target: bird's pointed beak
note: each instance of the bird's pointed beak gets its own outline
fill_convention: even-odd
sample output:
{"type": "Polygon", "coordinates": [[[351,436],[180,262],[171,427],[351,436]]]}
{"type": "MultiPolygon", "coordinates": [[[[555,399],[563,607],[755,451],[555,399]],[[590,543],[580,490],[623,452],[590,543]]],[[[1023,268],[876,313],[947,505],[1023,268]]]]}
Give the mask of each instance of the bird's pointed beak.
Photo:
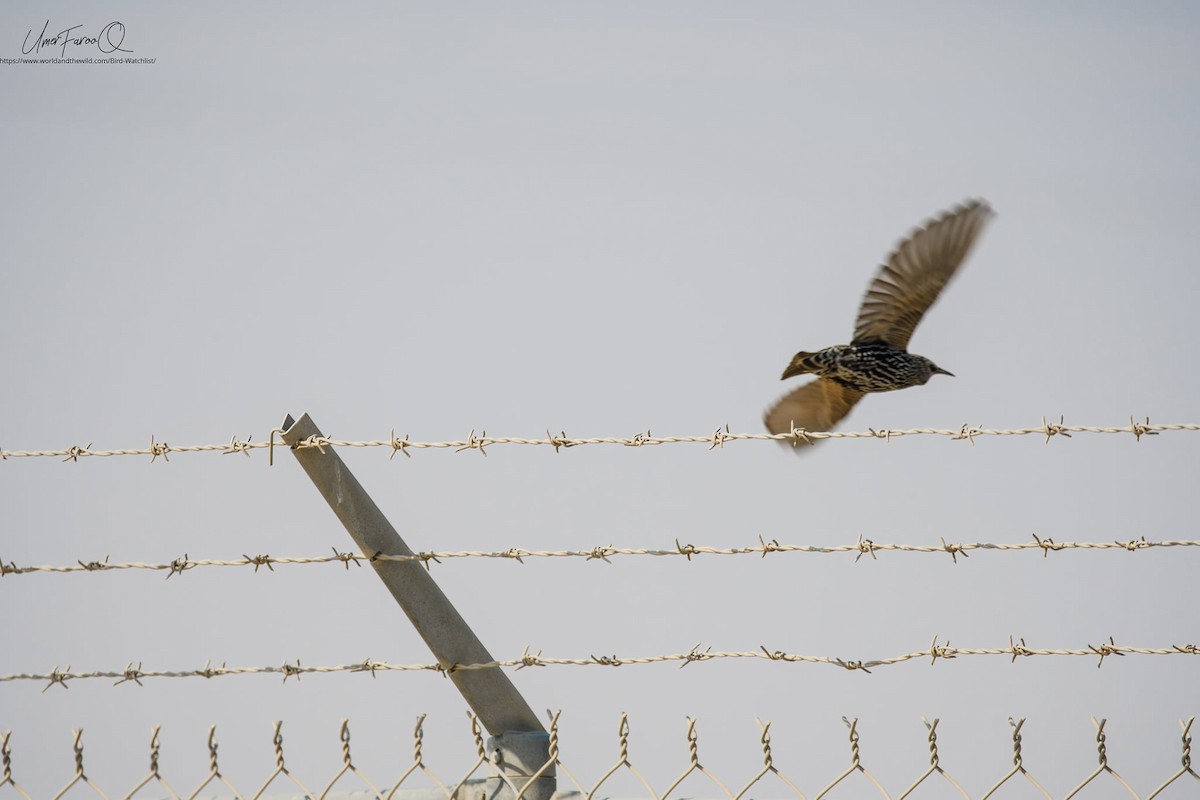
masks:
{"type": "Polygon", "coordinates": [[[935,374],[943,374],[952,377],[956,377],[953,373],[936,366],[932,367],[935,374]]]}
{"type": "Polygon", "coordinates": [[[796,354],[782,373],[781,380],[785,380],[795,376],[809,373],[814,371],[811,365],[806,360],[815,354],[802,351],[796,354]]]}

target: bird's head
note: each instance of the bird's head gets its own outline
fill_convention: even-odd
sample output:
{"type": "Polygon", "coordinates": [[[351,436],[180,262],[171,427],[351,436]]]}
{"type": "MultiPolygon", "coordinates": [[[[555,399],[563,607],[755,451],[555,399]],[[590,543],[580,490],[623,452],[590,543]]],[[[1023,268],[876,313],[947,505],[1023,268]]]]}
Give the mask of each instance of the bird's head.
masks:
{"type": "Polygon", "coordinates": [[[797,375],[815,372],[818,370],[810,360],[816,353],[801,351],[792,358],[787,367],[782,373],[781,380],[785,380],[797,375]]]}
{"type": "Polygon", "coordinates": [[[951,377],[955,377],[953,373],[941,368],[930,360],[922,357],[922,358],[928,371],[924,382],[927,382],[929,378],[936,374],[943,374],[951,377]]]}

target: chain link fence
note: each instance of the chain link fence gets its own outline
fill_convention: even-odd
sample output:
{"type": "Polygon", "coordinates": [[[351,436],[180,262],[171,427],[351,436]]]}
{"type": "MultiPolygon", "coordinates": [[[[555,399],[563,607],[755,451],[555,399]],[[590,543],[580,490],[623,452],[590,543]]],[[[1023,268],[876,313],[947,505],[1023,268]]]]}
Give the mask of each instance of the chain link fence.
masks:
{"type": "MultiPolygon", "coordinates": [[[[773,753],[770,722],[759,722],[762,765],[754,774],[721,777],[705,767],[700,758],[700,736],[696,719],[687,720],[685,739],[688,757],[675,778],[655,787],[635,765],[631,751],[629,718],[622,713],[617,729],[617,756],[610,768],[594,779],[575,775],[561,755],[557,712],[549,725],[549,760],[524,782],[486,773],[490,758],[478,719],[472,716],[469,724],[477,758],[459,774],[439,776],[424,762],[424,715],[419,716],[412,734],[411,760],[393,774],[369,776],[353,763],[349,722],[343,719],[340,730],[341,766],[332,776],[317,781],[286,765],[281,721],[275,723],[271,741],[276,759],[260,783],[238,787],[221,771],[215,727],[210,728],[207,743],[208,774],[191,791],[177,791],[160,769],[160,727],[155,727],[150,738],[148,773],[127,790],[105,789],[89,779],[85,765],[83,730],[74,731],[73,764],[65,759],[63,787],[53,797],[57,800],[81,784],[102,798],[132,798],[139,793],[179,800],[218,796],[254,800],[267,794],[322,799],[348,795],[367,800],[392,800],[397,797],[457,800],[494,794],[487,781],[502,781],[515,800],[522,800],[527,788],[545,774],[558,774],[558,797],[578,800],[609,797],[605,790],[622,771],[632,776],[647,800],[680,798],[679,787],[694,774],[707,779],[707,796],[738,800],[755,796],[784,797],[821,800],[843,784],[870,787],[869,793],[851,796],[907,799],[928,782],[942,782],[965,800],[990,800],[1010,783],[1026,784],[1021,796],[1038,796],[1052,800],[1072,800],[1093,784],[1108,783],[1137,800],[1154,800],[1170,790],[1174,798],[1200,796],[1200,776],[1192,766],[1192,718],[1181,721],[1180,767],[1153,785],[1135,788],[1120,775],[1107,749],[1106,719],[1094,720],[1097,766],[1079,779],[1071,791],[1055,796],[1036,778],[1036,766],[1027,765],[1022,740],[1025,719],[1011,720],[1011,751],[1005,759],[1012,765],[981,786],[967,787],[953,776],[950,765],[943,764],[939,753],[938,720],[924,720],[929,763],[913,766],[913,778],[903,785],[888,787],[870,771],[862,755],[858,719],[844,719],[848,732],[848,760],[828,773],[792,777],[777,763],[773,753]]],[[[5,731],[0,748],[3,760],[0,793],[33,800],[17,780],[20,764],[14,753],[16,735],[5,731]]]]}

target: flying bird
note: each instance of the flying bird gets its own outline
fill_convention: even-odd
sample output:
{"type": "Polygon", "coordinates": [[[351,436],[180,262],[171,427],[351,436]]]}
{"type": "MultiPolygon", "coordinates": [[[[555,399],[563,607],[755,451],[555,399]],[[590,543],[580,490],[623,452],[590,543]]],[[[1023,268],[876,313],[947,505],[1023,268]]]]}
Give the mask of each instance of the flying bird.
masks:
{"type": "MultiPolygon", "coordinates": [[[[968,255],[973,244],[993,212],[984,200],[969,200],[916,229],[889,256],[869,286],[861,306],[851,342],[812,352],[797,352],[781,376],[783,380],[802,374],[814,374],[818,377],[781,398],[763,417],[767,428],[772,434],[831,430],[866,393],[891,391],[925,384],[934,374],[954,375],[927,358],[907,352],[907,346],[915,328],[968,255]]],[[[812,442],[799,437],[790,440],[793,447],[803,447],[812,442]]]]}

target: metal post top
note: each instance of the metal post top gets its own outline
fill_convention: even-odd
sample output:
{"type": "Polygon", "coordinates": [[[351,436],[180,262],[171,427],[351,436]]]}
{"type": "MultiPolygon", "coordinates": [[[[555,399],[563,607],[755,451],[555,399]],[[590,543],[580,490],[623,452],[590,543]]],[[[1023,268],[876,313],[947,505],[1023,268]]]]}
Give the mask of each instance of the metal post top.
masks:
{"type": "MultiPolygon", "coordinates": [[[[361,551],[366,554],[411,555],[413,551],[354,476],[333,447],[296,447],[307,440],[320,441],[323,433],[306,413],[296,419],[288,414],[281,425],[283,441],[291,447],[294,456],[361,551]]],[[[486,664],[496,661],[430,575],[417,561],[371,560],[372,567],[441,665],[449,668],[459,664],[486,664]]],[[[488,731],[494,735],[527,732],[547,735],[540,720],[500,667],[474,670],[448,670],[448,676],[488,731]]],[[[363,610],[375,616],[377,609],[370,608],[363,610]]]]}

